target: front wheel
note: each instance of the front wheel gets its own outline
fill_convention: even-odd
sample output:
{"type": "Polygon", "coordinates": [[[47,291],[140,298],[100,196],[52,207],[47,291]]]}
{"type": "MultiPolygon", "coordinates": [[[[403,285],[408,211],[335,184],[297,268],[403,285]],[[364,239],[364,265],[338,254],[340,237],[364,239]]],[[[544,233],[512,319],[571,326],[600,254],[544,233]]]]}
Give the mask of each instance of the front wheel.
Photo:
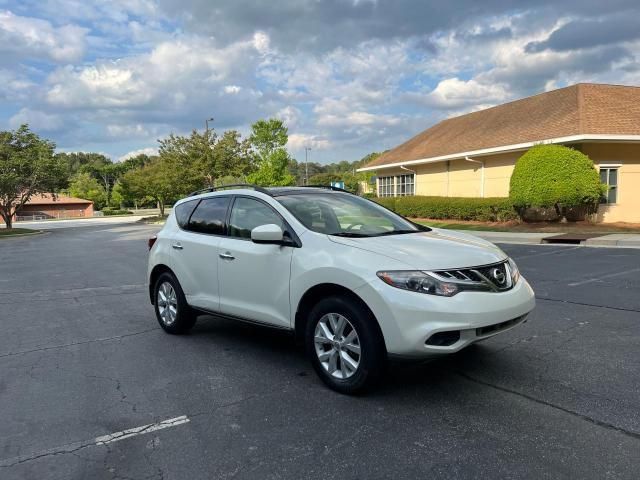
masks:
{"type": "Polygon", "coordinates": [[[335,296],[323,299],[311,310],[305,334],[306,349],[315,370],[322,380],[331,388],[341,393],[352,394],[362,391],[374,385],[383,372],[386,358],[386,353],[383,339],[375,320],[368,311],[356,302],[348,298],[335,296]]]}
{"type": "Polygon", "coordinates": [[[160,325],[167,333],[176,334],[180,334],[185,333],[193,327],[196,321],[196,316],[187,303],[181,287],[175,276],[170,273],[166,272],[160,275],[156,281],[154,288],[154,304],[156,317],[160,325]]]}

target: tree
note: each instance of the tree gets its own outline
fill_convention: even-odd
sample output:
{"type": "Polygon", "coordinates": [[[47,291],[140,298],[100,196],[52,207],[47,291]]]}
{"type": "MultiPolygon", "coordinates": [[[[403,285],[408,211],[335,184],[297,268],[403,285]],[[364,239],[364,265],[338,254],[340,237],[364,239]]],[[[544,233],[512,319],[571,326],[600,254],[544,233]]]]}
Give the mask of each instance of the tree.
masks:
{"type": "Polygon", "coordinates": [[[276,119],[271,119],[267,120],[260,120],[252,125],[252,133],[249,139],[258,156],[258,169],[247,177],[249,182],[257,185],[266,186],[276,186],[291,185],[295,183],[295,177],[289,173],[288,168],[291,160],[289,155],[285,148],[288,138],[288,131],[282,120],[276,119]]]}
{"type": "Polygon", "coordinates": [[[179,159],[159,156],[155,158],[142,168],[132,170],[123,175],[120,180],[123,196],[140,199],[149,197],[156,201],[160,210],[160,214],[164,216],[165,206],[168,202],[176,200],[194,190],[198,189],[202,181],[193,169],[186,168],[179,159]]]}
{"type": "Polygon", "coordinates": [[[96,209],[101,210],[106,204],[106,193],[102,184],[88,173],[78,173],[70,179],[68,191],[71,196],[82,198],[93,201],[96,209]]]}
{"type": "Polygon", "coordinates": [[[7,228],[12,228],[12,219],[15,214],[33,195],[41,193],[55,193],[65,183],[66,177],[65,164],[53,155],[55,144],[49,140],[43,139],[29,129],[28,125],[24,124],[16,130],[0,132],[0,214],[4,220],[7,228]]]}

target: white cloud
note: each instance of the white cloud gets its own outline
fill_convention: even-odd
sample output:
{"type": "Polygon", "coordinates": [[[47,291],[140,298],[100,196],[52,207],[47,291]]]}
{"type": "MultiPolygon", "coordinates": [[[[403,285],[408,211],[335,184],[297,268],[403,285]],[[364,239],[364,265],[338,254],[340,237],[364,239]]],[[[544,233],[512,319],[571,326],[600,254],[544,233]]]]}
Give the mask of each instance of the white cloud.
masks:
{"type": "Polygon", "coordinates": [[[121,156],[116,161],[121,162],[133,157],[143,154],[148,156],[152,156],[157,155],[158,151],[157,148],[149,147],[131,151],[121,156]]]}
{"type": "Polygon", "coordinates": [[[28,108],[23,108],[9,119],[9,123],[12,128],[16,128],[23,124],[29,124],[32,131],[55,131],[61,129],[64,124],[64,121],[60,115],[46,113],[41,111],[35,110],[28,108]]]}
{"type": "MultiPolygon", "coordinates": [[[[247,74],[247,67],[255,58],[256,51],[253,40],[238,42],[222,48],[217,48],[213,41],[196,37],[185,37],[170,41],[161,42],[151,52],[113,61],[98,61],[94,65],[60,68],[48,78],[49,87],[46,98],[51,105],[64,108],[137,108],[160,107],[167,109],[188,109],[189,105],[200,104],[204,98],[210,97],[212,88],[232,76],[241,78],[247,74]]],[[[240,91],[241,86],[231,85],[234,94],[240,91]]]]}
{"type": "Polygon", "coordinates": [[[478,105],[493,105],[503,102],[509,98],[509,94],[501,84],[483,84],[474,79],[464,81],[455,77],[440,81],[436,87],[421,99],[425,105],[440,109],[459,109],[462,107],[472,107],[478,105]]]}
{"type": "Polygon", "coordinates": [[[239,93],[242,89],[242,87],[235,85],[228,85],[224,87],[224,92],[228,94],[235,94],[239,93]]]}
{"type": "Polygon", "coordinates": [[[325,150],[330,148],[333,146],[330,140],[313,135],[307,134],[290,134],[287,145],[288,150],[293,151],[303,151],[305,147],[309,147],[313,150],[325,150]]]}
{"type": "Polygon", "coordinates": [[[73,62],[81,59],[85,52],[87,29],[76,25],[65,25],[58,27],[53,26],[49,21],[30,17],[16,15],[9,11],[0,11],[0,52],[24,59],[32,58],[45,59],[60,63],[73,62]]]}

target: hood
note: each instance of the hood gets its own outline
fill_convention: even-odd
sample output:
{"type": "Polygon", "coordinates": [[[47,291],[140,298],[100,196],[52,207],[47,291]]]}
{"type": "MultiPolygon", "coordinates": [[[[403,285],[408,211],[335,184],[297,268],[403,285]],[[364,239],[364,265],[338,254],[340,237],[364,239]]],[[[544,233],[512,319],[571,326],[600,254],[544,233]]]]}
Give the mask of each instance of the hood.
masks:
{"type": "Polygon", "coordinates": [[[353,238],[328,236],[332,242],[365,250],[391,258],[406,264],[418,270],[428,270],[462,268],[490,264],[504,260],[507,256],[500,248],[487,241],[471,235],[447,230],[433,229],[432,231],[407,234],[362,238],[353,238]]]}

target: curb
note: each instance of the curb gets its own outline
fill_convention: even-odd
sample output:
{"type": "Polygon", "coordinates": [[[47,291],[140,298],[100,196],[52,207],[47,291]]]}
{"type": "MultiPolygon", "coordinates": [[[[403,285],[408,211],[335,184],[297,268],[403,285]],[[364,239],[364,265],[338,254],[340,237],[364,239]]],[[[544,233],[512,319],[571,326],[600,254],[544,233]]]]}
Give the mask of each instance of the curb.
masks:
{"type": "Polygon", "coordinates": [[[0,240],[4,238],[11,238],[27,236],[39,235],[44,233],[44,231],[42,230],[36,230],[36,231],[25,233],[21,233],[9,235],[0,235],[0,240]]]}

